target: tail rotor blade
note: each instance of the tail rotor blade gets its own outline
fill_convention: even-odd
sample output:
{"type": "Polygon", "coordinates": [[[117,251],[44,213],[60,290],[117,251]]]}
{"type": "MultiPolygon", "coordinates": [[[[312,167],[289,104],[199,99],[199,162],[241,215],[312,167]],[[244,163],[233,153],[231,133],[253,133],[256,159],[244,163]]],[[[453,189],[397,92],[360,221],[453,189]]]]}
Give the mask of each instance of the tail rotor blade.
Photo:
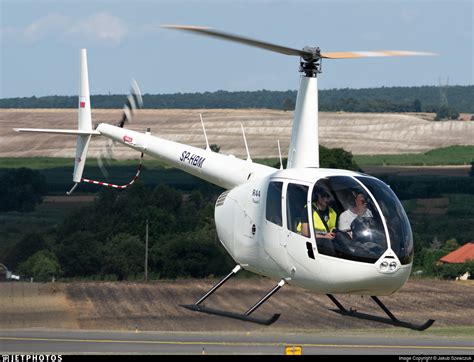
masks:
{"type": "Polygon", "coordinates": [[[131,89],[130,90],[131,94],[134,98],[137,109],[139,109],[143,108],[143,101],[140,90],[138,84],[135,79],[132,79],[131,89]]]}
{"type": "Polygon", "coordinates": [[[130,95],[128,95],[127,100],[124,106],[123,110],[123,114],[121,119],[118,125],[119,127],[123,128],[126,123],[131,123],[133,119],[135,110],[143,108],[143,102],[140,90],[136,81],[132,80],[130,91],[130,95]]]}
{"type": "Polygon", "coordinates": [[[97,157],[97,162],[100,170],[105,179],[108,179],[109,175],[109,174],[106,168],[102,159],[103,155],[103,154],[102,150],[99,154],[98,159],[97,157]]]}
{"type": "Polygon", "coordinates": [[[105,179],[109,179],[109,173],[106,168],[111,166],[111,161],[113,158],[113,147],[115,144],[115,142],[109,139],[108,139],[106,143],[102,146],[97,159],[98,166],[102,174],[105,178],[105,179]]]}

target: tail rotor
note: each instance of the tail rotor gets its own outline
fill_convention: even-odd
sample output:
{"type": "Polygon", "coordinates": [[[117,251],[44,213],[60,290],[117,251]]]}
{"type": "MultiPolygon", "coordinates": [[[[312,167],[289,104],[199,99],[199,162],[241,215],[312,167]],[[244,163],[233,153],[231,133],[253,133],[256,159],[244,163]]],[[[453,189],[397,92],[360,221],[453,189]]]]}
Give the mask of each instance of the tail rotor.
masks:
{"type": "Polygon", "coordinates": [[[135,115],[135,110],[143,108],[143,102],[140,90],[136,81],[133,78],[130,89],[130,94],[127,98],[127,101],[123,109],[123,114],[120,122],[116,125],[122,128],[124,127],[126,123],[131,123],[135,115]]]}
{"type": "MultiPolygon", "coordinates": [[[[130,87],[130,92],[124,105],[122,115],[120,121],[114,125],[123,128],[127,123],[131,123],[136,115],[136,110],[143,108],[143,101],[138,84],[133,78],[130,87]]],[[[111,160],[114,159],[114,152],[115,140],[107,139],[99,151],[97,159],[97,163],[100,170],[105,179],[109,180],[109,173],[106,168],[111,166],[111,160]]]]}

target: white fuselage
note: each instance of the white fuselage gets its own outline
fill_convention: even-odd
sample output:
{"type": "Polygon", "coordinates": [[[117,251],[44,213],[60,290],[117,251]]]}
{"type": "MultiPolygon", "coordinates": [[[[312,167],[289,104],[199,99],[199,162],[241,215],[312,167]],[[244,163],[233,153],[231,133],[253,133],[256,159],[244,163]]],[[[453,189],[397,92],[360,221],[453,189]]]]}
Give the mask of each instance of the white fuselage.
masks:
{"type": "Polygon", "coordinates": [[[236,261],[248,270],[279,280],[284,279],[289,283],[320,293],[351,293],[369,295],[388,295],[399,289],[408,279],[412,264],[400,265],[395,272],[388,274],[380,271],[380,262],[387,256],[399,260],[390,248],[383,254],[378,262],[371,264],[319,254],[314,238],[309,239],[290,230],[287,226],[286,200],[285,189],[289,183],[294,183],[311,186],[317,179],[331,175],[355,176],[360,174],[351,171],[307,168],[279,171],[257,180],[250,181],[231,190],[220,198],[216,204],[215,215],[216,226],[221,242],[236,261]],[[270,181],[283,181],[282,206],[282,225],[276,225],[266,219],[266,192],[270,181]],[[314,255],[314,259],[308,257],[307,243],[310,242],[314,255]]]}

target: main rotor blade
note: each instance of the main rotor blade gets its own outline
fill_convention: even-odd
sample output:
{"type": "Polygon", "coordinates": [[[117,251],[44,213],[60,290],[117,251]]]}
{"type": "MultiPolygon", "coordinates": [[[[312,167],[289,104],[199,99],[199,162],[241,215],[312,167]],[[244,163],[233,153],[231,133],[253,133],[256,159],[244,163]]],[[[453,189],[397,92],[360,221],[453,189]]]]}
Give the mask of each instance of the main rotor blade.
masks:
{"type": "Polygon", "coordinates": [[[362,51],[340,52],[327,52],[321,53],[321,58],[334,59],[362,58],[369,57],[378,57],[401,56],[426,56],[439,55],[435,53],[412,51],[403,51],[387,50],[382,51],[362,51]]]}
{"type": "Polygon", "coordinates": [[[287,55],[291,55],[305,57],[314,55],[310,52],[305,51],[281,46],[261,41],[248,38],[219,31],[211,28],[205,27],[190,26],[178,25],[161,25],[162,28],[181,30],[198,33],[204,35],[210,36],[226,40],[231,41],[237,42],[264,49],[280,53],[287,55]]]}

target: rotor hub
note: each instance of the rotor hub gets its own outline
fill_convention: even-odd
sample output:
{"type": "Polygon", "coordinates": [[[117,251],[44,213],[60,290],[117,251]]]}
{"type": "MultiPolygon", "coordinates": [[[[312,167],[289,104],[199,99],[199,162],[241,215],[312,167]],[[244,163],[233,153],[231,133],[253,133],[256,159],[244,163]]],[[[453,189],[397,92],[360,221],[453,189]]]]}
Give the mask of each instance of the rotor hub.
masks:
{"type": "Polygon", "coordinates": [[[303,73],[308,77],[316,77],[318,73],[322,73],[321,66],[321,52],[319,47],[313,47],[305,46],[302,51],[306,53],[301,58],[299,71],[303,73]]]}

